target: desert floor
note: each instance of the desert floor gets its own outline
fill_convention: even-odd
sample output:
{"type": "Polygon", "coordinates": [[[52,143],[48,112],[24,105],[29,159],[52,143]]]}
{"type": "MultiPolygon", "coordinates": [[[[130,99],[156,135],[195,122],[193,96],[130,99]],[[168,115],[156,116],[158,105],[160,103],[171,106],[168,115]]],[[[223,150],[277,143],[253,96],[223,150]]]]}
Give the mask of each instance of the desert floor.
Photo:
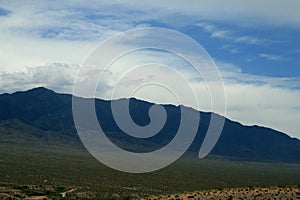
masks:
{"type": "Polygon", "coordinates": [[[300,191],[299,187],[273,187],[271,188],[241,188],[225,189],[219,190],[201,191],[183,194],[178,194],[159,196],[147,198],[145,199],[150,200],[177,200],[196,199],[206,200],[222,199],[220,200],[227,199],[237,200],[246,199],[255,199],[259,200],[270,199],[300,199],[300,191]]]}

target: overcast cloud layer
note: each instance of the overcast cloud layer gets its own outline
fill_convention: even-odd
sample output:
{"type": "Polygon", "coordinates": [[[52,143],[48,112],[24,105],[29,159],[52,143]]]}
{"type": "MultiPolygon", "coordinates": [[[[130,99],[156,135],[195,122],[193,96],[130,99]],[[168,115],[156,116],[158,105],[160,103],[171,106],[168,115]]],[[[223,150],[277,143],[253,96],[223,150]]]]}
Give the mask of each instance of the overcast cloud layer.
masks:
{"type": "MultiPolygon", "coordinates": [[[[225,84],[227,111],[226,116],[245,124],[256,124],[273,128],[287,133],[292,136],[300,138],[300,87],[300,72],[299,67],[300,47],[297,39],[300,32],[300,2],[291,0],[283,2],[279,1],[231,1],[207,1],[146,1],[116,1],[102,2],[64,1],[39,2],[33,1],[0,1],[0,92],[13,92],[19,90],[24,90],[39,86],[45,86],[59,92],[71,93],[74,80],[80,65],[94,48],[102,41],[119,32],[137,27],[156,26],[175,29],[188,35],[203,45],[216,62],[220,70],[225,84]]],[[[169,64],[177,69],[185,65],[168,61],[167,57],[147,53],[140,55],[135,55],[119,61],[119,67],[124,67],[145,62],[152,59],[157,62],[169,64]]],[[[146,87],[135,94],[136,97],[160,103],[177,103],[173,96],[155,87],[146,87]]],[[[186,72],[192,84],[196,88],[201,99],[200,106],[201,110],[212,111],[209,94],[203,80],[193,77],[193,73],[186,72]]],[[[114,71],[106,75],[107,82],[97,93],[98,98],[110,98],[112,82],[119,74],[114,71]]],[[[142,77],[135,80],[137,85],[142,77]]]]}

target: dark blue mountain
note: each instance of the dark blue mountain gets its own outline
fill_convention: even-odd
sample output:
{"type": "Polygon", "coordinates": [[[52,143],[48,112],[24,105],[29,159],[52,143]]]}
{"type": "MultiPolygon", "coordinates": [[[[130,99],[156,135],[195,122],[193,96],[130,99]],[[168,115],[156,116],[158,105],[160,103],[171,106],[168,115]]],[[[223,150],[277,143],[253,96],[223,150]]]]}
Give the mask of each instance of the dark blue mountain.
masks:
{"type": "MultiPolygon", "coordinates": [[[[33,143],[41,143],[45,142],[51,145],[69,145],[79,147],[83,147],[77,134],[74,124],[72,112],[72,95],[66,94],[59,94],[51,90],[41,87],[26,91],[0,95],[0,142],[6,142],[15,143],[20,142],[33,143]]],[[[226,119],[224,127],[220,138],[210,155],[230,158],[240,160],[246,160],[300,163],[300,141],[281,132],[268,128],[256,126],[245,126],[237,122],[226,119]]],[[[122,132],[116,124],[112,115],[111,108],[111,101],[95,99],[95,107],[99,122],[108,137],[116,144],[124,149],[136,152],[149,152],[160,148],[170,142],[175,135],[179,127],[181,114],[179,106],[167,105],[163,105],[167,113],[167,119],[164,127],[159,133],[152,137],[143,139],[130,136],[122,132]]],[[[142,126],[147,125],[150,121],[148,113],[150,108],[153,104],[148,102],[139,100],[132,98],[130,101],[130,113],[133,119],[137,124],[142,126]]],[[[200,119],[199,127],[196,138],[186,153],[196,157],[206,134],[212,113],[196,111],[200,113],[200,119]]],[[[115,101],[122,101],[125,99],[120,99],[115,101]]]]}

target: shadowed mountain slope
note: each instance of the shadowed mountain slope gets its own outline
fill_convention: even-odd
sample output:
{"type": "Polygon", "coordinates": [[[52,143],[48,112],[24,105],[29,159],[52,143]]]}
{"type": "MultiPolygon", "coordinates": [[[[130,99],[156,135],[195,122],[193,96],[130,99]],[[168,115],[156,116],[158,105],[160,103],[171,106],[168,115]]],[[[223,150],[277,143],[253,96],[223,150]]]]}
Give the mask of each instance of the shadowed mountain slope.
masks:
{"type": "MultiPolygon", "coordinates": [[[[76,132],[72,114],[72,96],[68,94],[59,94],[51,90],[41,87],[26,91],[0,95],[0,143],[21,143],[59,145],[69,145],[75,147],[83,147],[76,132]]],[[[218,142],[211,153],[211,155],[230,157],[235,159],[264,161],[291,162],[300,163],[300,139],[292,138],[285,134],[269,128],[254,126],[243,126],[242,124],[226,119],[223,130],[218,142]]],[[[111,101],[95,99],[95,107],[99,122],[108,137],[116,144],[124,149],[137,152],[149,152],[160,148],[169,143],[176,134],[180,123],[180,118],[181,114],[179,106],[167,105],[163,105],[167,113],[167,119],[165,125],[159,133],[149,138],[144,139],[132,137],[122,132],[115,122],[111,110],[111,101]]],[[[155,104],[131,98],[129,110],[133,120],[139,125],[144,126],[150,122],[149,113],[149,108],[155,104]]],[[[197,135],[193,143],[188,150],[190,154],[196,156],[202,143],[210,121],[211,113],[196,111],[200,113],[200,121],[197,135]]],[[[121,99],[113,101],[123,101],[126,99],[121,99]]],[[[191,109],[185,107],[182,109],[191,109]]]]}

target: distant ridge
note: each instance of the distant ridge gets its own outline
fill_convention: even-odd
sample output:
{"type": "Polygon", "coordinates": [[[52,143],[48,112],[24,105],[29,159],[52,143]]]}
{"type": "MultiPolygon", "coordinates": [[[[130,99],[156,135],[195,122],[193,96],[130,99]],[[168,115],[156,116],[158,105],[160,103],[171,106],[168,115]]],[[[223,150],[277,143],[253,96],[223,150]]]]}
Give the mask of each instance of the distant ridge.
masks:
{"type": "MultiPolygon", "coordinates": [[[[4,142],[9,143],[24,143],[56,145],[68,145],[83,148],[76,131],[72,114],[72,95],[68,94],[59,94],[53,91],[43,87],[38,87],[27,91],[17,92],[10,94],[5,93],[0,95],[0,144],[4,142]]],[[[281,132],[268,128],[256,126],[243,126],[242,124],[226,119],[223,131],[219,140],[211,153],[213,155],[225,157],[240,160],[251,160],[260,161],[283,162],[300,163],[300,140],[291,137],[281,132]]],[[[167,112],[168,116],[165,126],[160,133],[148,139],[134,138],[122,132],[118,127],[113,119],[110,107],[111,101],[96,99],[95,104],[96,110],[100,124],[105,131],[107,135],[114,143],[127,150],[138,152],[148,152],[160,148],[170,142],[176,133],[180,120],[180,108],[172,105],[163,105],[167,112]]],[[[130,112],[133,119],[138,125],[147,125],[150,120],[148,115],[148,111],[152,103],[135,99],[130,99],[130,112]]],[[[203,112],[199,111],[201,118],[200,124],[196,138],[188,151],[189,154],[196,156],[202,143],[204,137],[210,120],[211,113],[203,112]]]]}

